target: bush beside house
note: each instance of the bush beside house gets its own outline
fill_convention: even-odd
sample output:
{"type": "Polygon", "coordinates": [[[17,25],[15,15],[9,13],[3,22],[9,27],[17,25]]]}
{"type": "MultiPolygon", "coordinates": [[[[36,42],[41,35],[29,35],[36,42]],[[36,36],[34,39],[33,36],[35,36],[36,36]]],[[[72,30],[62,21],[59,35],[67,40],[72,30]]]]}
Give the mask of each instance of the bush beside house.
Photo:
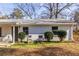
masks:
{"type": "Polygon", "coordinates": [[[25,35],[25,32],[20,32],[18,35],[18,37],[21,39],[21,43],[22,41],[25,37],[26,33],[25,35]]]}
{"type": "Polygon", "coordinates": [[[63,30],[57,30],[53,31],[54,35],[58,35],[58,36],[60,39],[60,41],[64,41],[63,40],[66,36],[67,32],[63,30]]]}
{"type": "Polygon", "coordinates": [[[45,39],[47,39],[48,43],[52,38],[53,40],[53,32],[47,31],[49,32],[45,32],[44,35],[45,39]]]}
{"type": "MultiPolygon", "coordinates": [[[[55,30],[52,32],[48,31],[44,33],[45,40],[46,38],[49,43],[52,38],[53,40],[53,36],[56,35],[59,37],[60,41],[64,41],[63,40],[66,36],[67,32],[63,30],[55,30]]],[[[26,33],[24,32],[20,32],[18,35],[18,36],[21,40],[21,43],[22,41],[25,37],[26,33]]]]}

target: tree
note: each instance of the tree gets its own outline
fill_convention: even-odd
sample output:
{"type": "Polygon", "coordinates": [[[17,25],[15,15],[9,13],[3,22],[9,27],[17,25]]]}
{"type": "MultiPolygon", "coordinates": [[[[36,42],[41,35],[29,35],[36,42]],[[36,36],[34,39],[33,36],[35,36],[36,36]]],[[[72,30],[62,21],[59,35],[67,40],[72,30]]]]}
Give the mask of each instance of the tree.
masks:
{"type": "Polygon", "coordinates": [[[20,32],[18,35],[18,37],[21,39],[21,43],[22,41],[25,37],[26,33],[25,35],[25,32],[20,32]]]}
{"type": "Polygon", "coordinates": [[[64,37],[65,39],[67,32],[63,30],[59,30],[61,31],[58,31],[58,37],[60,38],[60,42],[61,40],[62,42],[64,37]]]}
{"type": "Polygon", "coordinates": [[[37,11],[39,8],[40,7],[39,4],[26,3],[24,4],[20,3],[22,4],[17,4],[18,8],[19,8],[26,14],[24,15],[28,17],[26,18],[35,19],[33,18],[38,18],[38,14],[37,11]]]}
{"type": "Polygon", "coordinates": [[[46,3],[46,4],[43,4],[43,6],[42,7],[44,7],[46,10],[43,10],[41,14],[41,17],[43,17],[44,16],[44,17],[48,17],[49,19],[52,19],[52,18],[58,18],[60,15],[65,15],[65,13],[63,14],[62,11],[64,11],[65,9],[69,9],[70,10],[69,7],[73,5],[72,3],[62,4],[62,3],[46,3]],[[42,15],[43,15],[43,16],[42,15]],[[45,15],[45,16],[44,15],[45,15]]]}
{"type": "Polygon", "coordinates": [[[11,18],[17,19],[21,19],[23,16],[23,12],[19,9],[18,8],[14,8],[13,12],[10,14],[11,18]]]}
{"type": "Polygon", "coordinates": [[[55,30],[53,31],[54,35],[58,35],[58,36],[61,42],[62,40],[63,42],[63,38],[65,38],[67,33],[66,31],[62,30],[55,30]]]}
{"type": "Polygon", "coordinates": [[[49,31],[47,32],[45,32],[44,35],[48,42],[52,39],[53,39],[53,33],[49,31]]]}
{"type": "Polygon", "coordinates": [[[79,11],[75,11],[74,16],[74,21],[77,23],[76,28],[76,32],[78,30],[79,20],[79,11]]]}

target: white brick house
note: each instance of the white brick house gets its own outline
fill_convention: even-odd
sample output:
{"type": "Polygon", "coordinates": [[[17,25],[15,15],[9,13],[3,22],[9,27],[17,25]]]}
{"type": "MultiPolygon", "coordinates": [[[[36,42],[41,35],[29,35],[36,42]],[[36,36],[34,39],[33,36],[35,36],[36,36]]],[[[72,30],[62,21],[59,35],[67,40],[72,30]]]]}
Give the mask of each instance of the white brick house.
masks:
{"type": "MultiPolygon", "coordinates": [[[[44,39],[44,34],[43,36],[44,32],[49,31],[53,32],[51,31],[53,30],[63,30],[67,31],[67,34],[65,40],[73,40],[73,26],[77,23],[74,23],[74,21],[59,19],[41,19],[37,20],[39,19],[31,20],[17,19],[0,19],[0,40],[1,42],[12,41],[14,44],[15,40],[16,42],[18,38],[18,34],[19,32],[23,32],[23,31],[28,33],[29,38],[33,40],[36,40],[40,37],[38,36],[42,36],[44,39]]],[[[56,38],[58,37],[55,37],[51,40],[55,40],[55,41],[60,39],[56,38]]],[[[25,39],[27,39],[26,37],[25,39]]]]}

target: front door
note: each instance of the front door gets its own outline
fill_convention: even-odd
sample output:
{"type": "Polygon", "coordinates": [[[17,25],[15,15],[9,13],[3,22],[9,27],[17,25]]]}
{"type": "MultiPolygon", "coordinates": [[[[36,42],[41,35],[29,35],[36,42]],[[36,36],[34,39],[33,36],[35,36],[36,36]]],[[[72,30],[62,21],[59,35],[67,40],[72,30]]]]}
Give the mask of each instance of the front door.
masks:
{"type": "Polygon", "coordinates": [[[18,26],[15,26],[15,40],[17,43],[18,39],[18,26]]]}

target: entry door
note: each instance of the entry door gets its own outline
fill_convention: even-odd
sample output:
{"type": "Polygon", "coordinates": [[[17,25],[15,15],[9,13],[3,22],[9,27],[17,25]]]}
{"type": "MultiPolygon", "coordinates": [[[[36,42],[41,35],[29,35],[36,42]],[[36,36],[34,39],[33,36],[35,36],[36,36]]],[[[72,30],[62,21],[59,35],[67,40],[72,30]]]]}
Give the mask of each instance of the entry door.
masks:
{"type": "Polygon", "coordinates": [[[15,40],[17,43],[18,39],[18,26],[15,26],[15,40]]]}

